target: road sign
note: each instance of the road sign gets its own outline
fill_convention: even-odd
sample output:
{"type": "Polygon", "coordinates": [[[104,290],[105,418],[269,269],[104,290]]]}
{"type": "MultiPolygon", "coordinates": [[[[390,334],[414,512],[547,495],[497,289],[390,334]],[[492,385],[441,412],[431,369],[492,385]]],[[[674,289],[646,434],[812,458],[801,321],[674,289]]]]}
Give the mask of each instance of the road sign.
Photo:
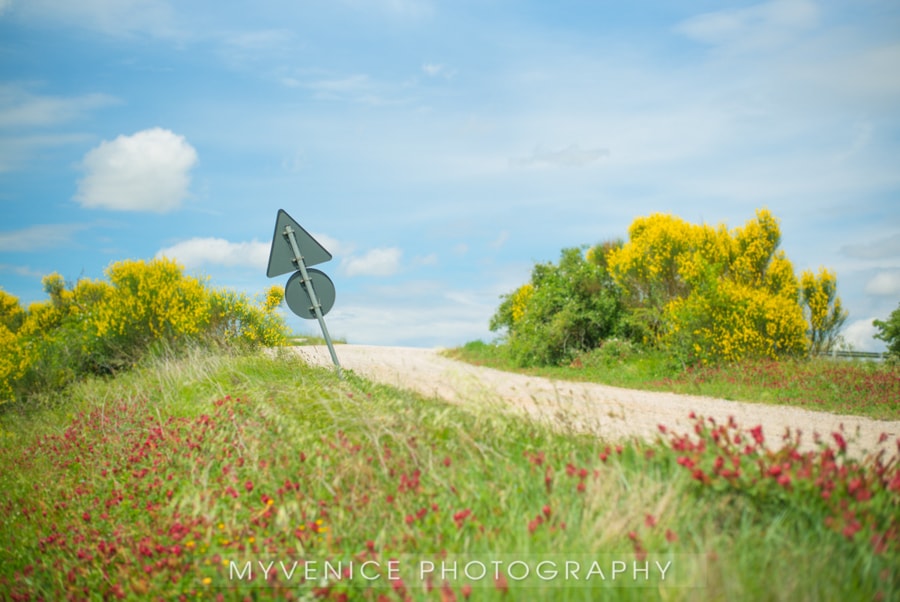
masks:
{"type": "Polygon", "coordinates": [[[290,309],[300,317],[317,319],[339,377],[343,379],[342,370],[324,320],[324,315],[332,308],[335,298],[335,289],[331,279],[321,271],[309,268],[308,266],[329,261],[333,256],[284,211],[280,209],[277,215],[267,270],[268,278],[297,270],[289,279],[285,289],[285,299],[290,309]]]}
{"type": "MultiPolygon", "coordinates": [[[[315,307],[309,289],[304,281],[302,274],[298,271],[290,277],[285,287],[284,298],[291,311],[302,318],[311,319],[316,319],[315,307]]],[[[314,295],[320,305],[322,316],[326,315],[334,305],[336,293],[334,285],[330,278],[323,272],[314,268],[307,269],[310,284],[314,290],[314,295]]]]}
{"type": "Polygon", "coordinates": [[[267,277],[273,277],[299,270],[294,252],[286,232],[288,225],[293,230],[296,243],[304,262],[307,267],[326,262],[332,259],[332,255],[292,218],[285,211],[280,209],[278,213],[272,242],[267,270],[267,277]]]}

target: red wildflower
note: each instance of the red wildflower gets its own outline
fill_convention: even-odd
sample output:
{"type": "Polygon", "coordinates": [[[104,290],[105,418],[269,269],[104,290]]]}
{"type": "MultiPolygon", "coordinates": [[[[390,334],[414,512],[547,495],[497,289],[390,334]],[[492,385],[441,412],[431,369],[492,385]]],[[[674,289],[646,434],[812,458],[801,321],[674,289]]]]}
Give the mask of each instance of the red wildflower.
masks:
{"type": "Polygon", "coordinates": [[[845,440],[842,434],[837,432],[833,432],[832,435],[837,445],[840,452],[845,452],[847,445],[845,440]]]}
{"type": "Polygon", "coordinates": [[[441,589],[441,602],[456,602],[457,598],[450,585],[445,581],[441,589]]]}
{"type": "Polygon", "coordinates": [[[495,586],[501,593],[505,595],[508,591],[508,582],[505,575],[501,573],[495,581],[495,586]]]}
{"type": "Polygon", "coordinates": [[[764,441],[764,437],[761,424],[756,426],[750,430],[750,431],[756,443],[761,445],[764,441]]]}

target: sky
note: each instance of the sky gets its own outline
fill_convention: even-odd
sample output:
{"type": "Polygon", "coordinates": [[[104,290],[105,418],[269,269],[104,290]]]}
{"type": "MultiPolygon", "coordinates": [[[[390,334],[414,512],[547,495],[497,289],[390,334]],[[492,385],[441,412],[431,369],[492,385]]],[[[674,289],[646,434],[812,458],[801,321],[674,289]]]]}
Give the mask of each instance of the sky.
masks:
{"type": "MultiPolygon", "coordinates": [[[[334,281],[337,300],[325,319],[331,334],[352,343],[447,347],[496,336],[487,326],[503,295],[527,281],[533,264],[557,260],[562,249],[625,237],[634,218],[662,211],[696,223],[742,225],[764,206],[781,221],[782,247],[798,272],[825,266],[837,272],[839,294],[850,313],[843,335],[858,350],[880,350],[872,320],[885,318],[900,305],[900,4],[894,0],[649,1],[545,0],[255,0],[251,2],[138,0],[0,0],[0,287],[26,304],[46,299],[40,278],[56,271],[68,280],[100,279],[113,261],[170,256],[211,284],[256,294],[289,278],[265,276],[277,211],[282,208],[334,256],[317,267],[334,281]]],[[[293,331],[315,334],[319,325],[284,312],[293,331]]]]}

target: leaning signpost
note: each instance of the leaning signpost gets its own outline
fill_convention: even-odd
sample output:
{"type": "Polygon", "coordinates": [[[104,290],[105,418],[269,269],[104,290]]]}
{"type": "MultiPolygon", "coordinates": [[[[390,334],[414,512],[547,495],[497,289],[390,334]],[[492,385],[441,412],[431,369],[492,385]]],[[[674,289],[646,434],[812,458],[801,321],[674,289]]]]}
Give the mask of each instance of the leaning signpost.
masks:
{"type": "Polygon", "coordinates": [[[267,276],[271,278],[290,272],[294,272],[285,286],[285,301],[292,312],[305,319],[317,319],[339,376],[342,377],[342,370],[324,320],[324,316],[333,307],[335,299],[335,288],[333,282],[324,272],[309,267],[332,259],[332,255],[281,208],[278,212],[267,269],[267,276]]]}

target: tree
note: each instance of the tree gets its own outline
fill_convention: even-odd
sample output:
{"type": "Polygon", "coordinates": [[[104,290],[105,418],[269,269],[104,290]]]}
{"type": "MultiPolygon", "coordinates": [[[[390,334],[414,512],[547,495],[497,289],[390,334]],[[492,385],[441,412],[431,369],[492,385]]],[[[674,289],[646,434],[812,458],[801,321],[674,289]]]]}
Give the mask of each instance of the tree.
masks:
{"type": "Polygon", "coordinates": [[[900,303],[897,308],[894,310],[886,321],[874,320],[873,324],[879,331],[874,338],[887,342],[888,353],[896,357],[900,357],[900,303]]]}
{"type": "Polygon", "coordinates": [[[838,339],[839,330],[848,317],[848,313],[842,306],[841,299],[836,295],[837,287],[836,274],[832,271],[821,266],[817,276],[807,270],[803,272],[800,281],[800,301],[808,324],[809,350],[811,355],[830,351],[838,339]]]}
{"type": "Polygon", "coordinates": [[[594,348],[605,338],[616,334],[624,314],[621,292],[600,261],[591,260],[577,247],[562,250],[558,265],[550,263],[535,264],[530,281],[509,294],[502,297],[503,301],[491,320],[490,327],[492,331],[504,330],[513,360],[520,365],[558,364],[572,358],[577,352],[594,348]]]}

